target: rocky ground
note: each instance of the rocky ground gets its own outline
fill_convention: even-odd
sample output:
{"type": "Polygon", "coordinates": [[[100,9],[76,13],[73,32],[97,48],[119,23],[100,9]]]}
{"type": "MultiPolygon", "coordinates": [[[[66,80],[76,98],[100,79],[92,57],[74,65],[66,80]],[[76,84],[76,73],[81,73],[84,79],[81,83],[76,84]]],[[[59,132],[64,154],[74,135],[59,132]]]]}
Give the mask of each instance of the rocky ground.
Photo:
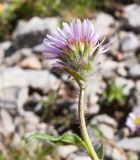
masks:
{"type": "MultiPolygon", "coordinates": [[[[61,23],[61,19],[58,17],[42,19],[38,17],[34,17],[28,21],[19,21],[19,22],[13,33],[10,41],[0,42],[0,151],[7,155],[9,148],[23,148],[27,134],[35,132],[45,132],[57,135],[69,131],[79,133],[77,114],[78,89],[74,82],[65,75],[58,73],[53,70],[51,65],[52,61],[44,61],[42,58],[42,41],[47,33],[53,33],[56,31],[56,27],[61,23]]],[[[132,134],[126,124],[126,120],[129,113],[140,109],[140,17],[140,6],[135,4],[114,10],[111,14],[103,12],[98,12],[92,20],[94,24],[100,26],[102,29],[101,37],[107,37],[106,41],[112,41],[109,52],[102,57],[101,69],[89,79],[86,101],[87,99],[86,113],[88,128],[94,144],[96,145],[95,136],[97,140],[102,140],[105,145],[105,160],[140,160],[140,133],[138,130],[136,133],[132,134]],[[119,100],[115,100],[107,104],[102,100],[103,94],[108,86],[108,82],[113,79],[117,88],[119,88],[125,85],[121,92],[123,101],[119,100]]],[[[52,156],[47,155],[47,160],[53,159],[64,160],[90,160],[83,151],[74,146],[57,146],[52,156]]],[[[29,152],[36,146],[41,144],[31,145],[32,143],[27,147],[29,152]]]]}

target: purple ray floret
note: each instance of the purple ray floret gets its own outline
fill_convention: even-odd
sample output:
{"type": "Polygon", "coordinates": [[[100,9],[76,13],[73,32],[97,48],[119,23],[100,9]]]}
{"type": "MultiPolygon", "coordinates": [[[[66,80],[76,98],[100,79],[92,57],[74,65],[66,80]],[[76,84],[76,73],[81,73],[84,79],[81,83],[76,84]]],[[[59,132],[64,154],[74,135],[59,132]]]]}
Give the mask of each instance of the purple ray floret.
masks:
{"type": "MultiPolygon", "coordinates": [[[[90,45],[90,50],[95,50],[93,49],[97,47],[99,40],[100,30],[94,29],[92,22],[87,19],[82,22],[80,22],[82,21],[78,19],[69,24],[65,23],[63,23],[63,29],[57,28],[57,34],[51,35],[47,35],[43,42],[44,46],[44,51],[46,52],[46,56],[44,57],[53,58],[59,58],[59,55],[64,54],[67,47],[71,46],[73,44],[78,42],[87,43],[90,45]]],[[[101,47],[100,52],[105,52],[108,48],[105,46],[99,46],[101,47]]]]}

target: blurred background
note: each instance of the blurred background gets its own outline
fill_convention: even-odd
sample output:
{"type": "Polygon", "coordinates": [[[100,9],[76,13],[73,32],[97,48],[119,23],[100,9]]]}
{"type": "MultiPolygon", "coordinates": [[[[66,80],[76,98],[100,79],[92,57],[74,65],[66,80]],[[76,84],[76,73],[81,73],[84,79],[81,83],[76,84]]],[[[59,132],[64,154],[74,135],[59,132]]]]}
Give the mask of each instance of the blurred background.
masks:
{"type": "Polygon", "coordinates": [[[106,37],[106,41],[112,41],[108,53],[103,55],[103,60],[98,71],[93,76],[89,78],[86,100],[85,113],[86,111],[86,119],[90,136],[96,148],[99,141],[103,141],[105,149],[105,160],[140,160],[140,129],[133,133],[131,126],[127,123],[130,113],[140,112],[140,4],[139,0],[76,0],[72,1],[68,0],[0,0],[0,160],[90,160],[84,151],[74,146],[59,146],[53,145],[47,142],[41,142],[36,140],[28,142],[26,136],[31,133],[37,132],[48,133],[55,135],[59,135],[67,131],[75,133],[80,135],[77,116],[78,88],[75,83],[65,75],[57,72],[52,67],[52,61],[44,61],[42,58],[42,43],[43,39],[47,33],[54,33],[57,26],[61,26],[63,21],[68,22],[76,18],[89,18],[95,26],[100,26],[102,30],[100,38],[106,37]]]}

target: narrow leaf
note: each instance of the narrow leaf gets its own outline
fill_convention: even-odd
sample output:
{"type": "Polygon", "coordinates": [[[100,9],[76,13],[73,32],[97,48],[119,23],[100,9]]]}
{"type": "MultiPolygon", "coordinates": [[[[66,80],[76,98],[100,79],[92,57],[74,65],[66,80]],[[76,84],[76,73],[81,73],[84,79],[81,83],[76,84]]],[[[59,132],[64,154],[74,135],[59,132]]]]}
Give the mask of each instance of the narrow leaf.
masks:
{"type": "Polygon", "coordinates": [[[98,156],[99,160],[104,160],[104,147],[102,143],[101,145],[96,151],[96,152],[98,156]]]}
{"type": "Polygon", "coordinates": [[[64,67],[64,70],[70,74],[77,79],[82,80],[84,79],[77,73],[77,72],[72,69],[64,67]]]}
{"type": "Polygon", "coordinates": [[[63,67],[64,71],[73,76],[75,80],[76,80],[79,85],[80,83],[80,81],[84,81],[84,80],[81,75],[78,74],[75,70],[65,67],[63,67]]]}
{"type": "Polygon", "coordinates": [[[29,138],[30,139],[36,139],[47,140],[53,143],[61,145],[70,145],[70,144],[79,146],[80,147],[85,148],[85,144],[79,136],[75,134],[66,133],[61,136],[55,136],[47,134],[35,133],[36,134],[32,134],[29,138]]]}

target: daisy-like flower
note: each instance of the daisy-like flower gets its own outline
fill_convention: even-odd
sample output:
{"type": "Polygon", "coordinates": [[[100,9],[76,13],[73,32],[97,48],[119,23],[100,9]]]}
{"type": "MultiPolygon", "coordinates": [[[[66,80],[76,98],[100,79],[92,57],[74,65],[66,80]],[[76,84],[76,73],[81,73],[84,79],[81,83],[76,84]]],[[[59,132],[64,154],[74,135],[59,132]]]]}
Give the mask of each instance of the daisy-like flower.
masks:
{"type": "Polygon", "coordinates": [[[104,45],[103,46],[104,38],[100,43],[99,40],[100,31],[99,29],[95,29],[92,23],[92,22],[87,19],[83,21],[82,21],[78,19],[76,20],[75,20],[69,24],[67,23],[63,23],[63,27],[62,30],[59,28],[57,28],[57,34],[47,35],[43,42],[44,46],[45,58],[48,59],[58,59],[57,63],[55,64],[57,68],[64,70],[66,72],[71,75],[78,81],[79,79],[85,81],[88,76],[92,73],[95,67],[95,59],[98,55],[107,51],[108,49],[108,44],[104,45]]]}
{"type": "Polygon", "coordinates": [[[0,3],[0,12],[4,11],[5,10],[9,7],[9,4],[7,3],[0,3]]]}
{"type": "Polygon", "coordinates": [[[138,129],[140,129],[140,111],[136,111],[138,112],[131,112],[128,117],[126,122],[127,128],[128,126],[133,133],[138,129]]]}

